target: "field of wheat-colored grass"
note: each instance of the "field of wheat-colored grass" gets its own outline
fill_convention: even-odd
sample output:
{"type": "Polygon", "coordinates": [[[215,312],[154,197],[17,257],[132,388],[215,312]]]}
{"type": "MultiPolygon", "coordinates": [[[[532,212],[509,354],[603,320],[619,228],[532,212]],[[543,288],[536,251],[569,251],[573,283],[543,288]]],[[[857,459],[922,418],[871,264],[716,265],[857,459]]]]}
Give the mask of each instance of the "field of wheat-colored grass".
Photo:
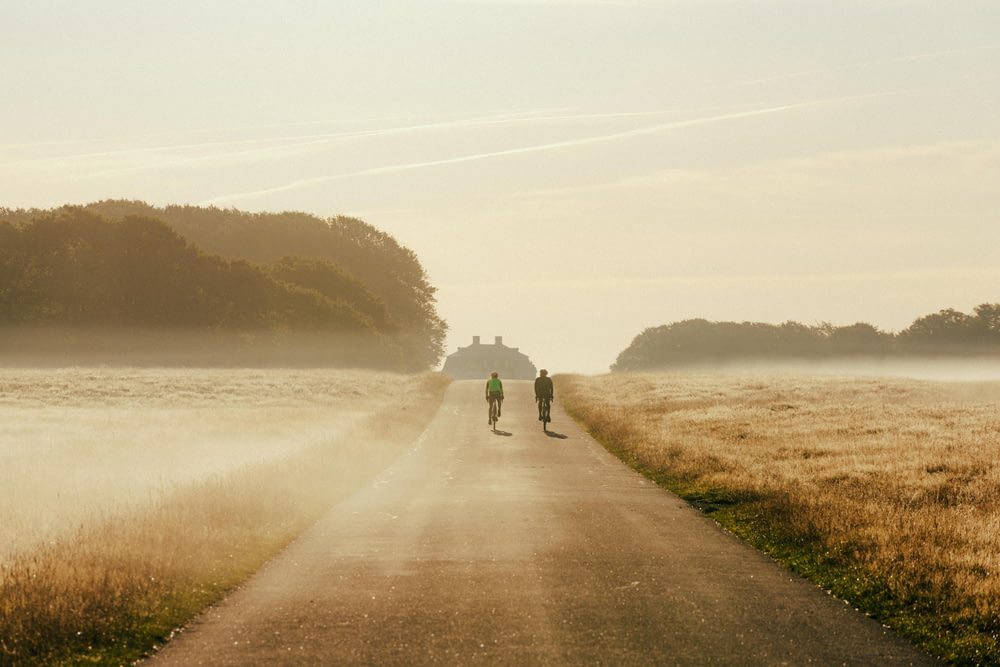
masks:
{"type": "Polygon", "coordinates": [[[0,665],[128,664],[178,625],[246,577],[335,502],[368,481],[408,446],[432,417],[448,380],[436,372],[413,376],[362,371],[250,369],[0,369],[0,511],[6,519],[0,526],[0,665]]]}
{"type": "Polygon", "coordinates": [[[568,409],[621,458],[715,516],[724,525],[828,589],[891,626],[951,664],[1000,664],[1000,382],[936,382],[905,379],[788,375],[678,374],[560,376],[557,389],[568,409]]]}

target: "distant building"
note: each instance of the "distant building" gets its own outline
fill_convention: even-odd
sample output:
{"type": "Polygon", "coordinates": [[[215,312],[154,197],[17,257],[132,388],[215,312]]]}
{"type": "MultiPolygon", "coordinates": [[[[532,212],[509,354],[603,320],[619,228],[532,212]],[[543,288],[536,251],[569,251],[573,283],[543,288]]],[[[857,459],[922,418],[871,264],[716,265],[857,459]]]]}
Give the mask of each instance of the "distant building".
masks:
{"type": "Polygon", "coordinates": [[[496,336],[494,344],[481,344],[479,336],[474,336],[472,345],[465,347],[459,347],[458,351],[448,356],[445,361],[443,372],[455,379],[486,379],[492,371],[497,371],[501,378],[526,380],[535,379],[536,369],[528,357],[515,348],[508,347],[503,344],[501,336],[496,336]]]}

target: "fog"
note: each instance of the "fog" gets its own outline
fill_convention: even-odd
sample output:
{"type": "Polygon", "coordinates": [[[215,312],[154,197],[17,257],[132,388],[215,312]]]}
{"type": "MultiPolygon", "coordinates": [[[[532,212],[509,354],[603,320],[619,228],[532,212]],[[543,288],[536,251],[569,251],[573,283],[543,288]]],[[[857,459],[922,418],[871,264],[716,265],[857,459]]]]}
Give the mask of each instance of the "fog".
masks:
{"type": "MultiPolygon", "coordinates": [[[[384,414],[413,381],[391,373],[321,369],[248,369],[71,367],[67,368],[7,368],[0,369],[0,481],[5,491],[0,497],[0,512],[5,519],[0,528],[0,559],[99,518],[112,517],[157,501],[165,493],[213,475],[223,475],[257,463],[294,456],[309,446],[327,443],[364,427],[370,433],[375,423],[390,428],[384,414]]],[[[1000,359],[962,359],[881,360],[861,359],[819,362],[750,362],[686,368],[689,372],[903,377],[948,382],[1000,382],[1000,359]]],[[[344,459],[362,471],[364,448],[353,442],[344,459]]]]}
{"type": "MultiPolygon", "coordinates": [[[[5,490],[0,496],[0,562],[4,556],[75,528],[94,518],[112,516],[147,504],[179,486],[269,460],[291,456],[310,446],[328,442],[350,431],[390,402],[399,384],[397,375],[362,371],[252,369],[92,368],[50,369],[0,368],[0,484],[5,490]]],[[[354,448],[349,455],[356,458],[362,449],[354,448]]]]}
{"type": "Polygon", "coordinates": [[[736,374],[781,374],[863,376],[878,377],[895,377],[948,382],[985,382],[1000,381],[1000,358],[953,358],[940,357],[911,359],[853,358],[828,360],[748,361],[714,364],[701,364],[684,367],[683,371],[736,374]]]}
{"type": "Polygon", "coordinates": [[[389,367],[400,362],[380,339],[327,332],[262,330],[247,332],[178,327],[50,326],[0,327],[0,366],[26,368],[100,367],[107,365],[138,367],[250,367],[301,368],[358,366],[368,368],[389,367]]]}

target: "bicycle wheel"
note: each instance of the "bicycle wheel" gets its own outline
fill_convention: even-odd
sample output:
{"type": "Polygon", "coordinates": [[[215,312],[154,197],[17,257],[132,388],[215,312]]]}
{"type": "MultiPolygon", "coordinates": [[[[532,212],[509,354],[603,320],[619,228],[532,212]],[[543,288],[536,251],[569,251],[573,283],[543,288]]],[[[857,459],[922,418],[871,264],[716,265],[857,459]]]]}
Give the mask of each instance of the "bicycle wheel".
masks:
{"type": "Polygon", "coordinates": [[[498,409],[499,407],[498,400],[492,397],[489,401],[489,421],[491,428],[496,429],[496,424],[498,420],[498,409]]]}
{"type": "Polygon", "coordinates": [[[550,409],[551,399],[545,398],[539,399],[539,417],[543,424],[543,430],[547,430],[547,424],[551,421],[550,416],[550,409]]]}

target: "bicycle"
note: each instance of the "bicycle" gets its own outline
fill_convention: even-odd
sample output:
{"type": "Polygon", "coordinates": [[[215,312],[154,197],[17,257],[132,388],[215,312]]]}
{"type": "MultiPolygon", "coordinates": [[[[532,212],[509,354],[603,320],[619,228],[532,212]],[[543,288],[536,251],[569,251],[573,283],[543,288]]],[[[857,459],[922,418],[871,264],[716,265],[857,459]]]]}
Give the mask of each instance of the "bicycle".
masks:
{"type": "Polygon", "coordinates": [[[539,420],[542,421],[543,427],[543,431],[547,432],[547,424],[551,421],[550,412],[551,403],[552,399],[549,397],[540,397],[538,400],[539,420]]]}
{"type": "Polygon", "coordinates": [[[498,396],[491,396],[488,397],[489,408],[488,408],[489,416],[488,414],[489,423],[493,431],[496,432],[496,426],[500,412],[500,403],[502,399],[498,396]]]}

